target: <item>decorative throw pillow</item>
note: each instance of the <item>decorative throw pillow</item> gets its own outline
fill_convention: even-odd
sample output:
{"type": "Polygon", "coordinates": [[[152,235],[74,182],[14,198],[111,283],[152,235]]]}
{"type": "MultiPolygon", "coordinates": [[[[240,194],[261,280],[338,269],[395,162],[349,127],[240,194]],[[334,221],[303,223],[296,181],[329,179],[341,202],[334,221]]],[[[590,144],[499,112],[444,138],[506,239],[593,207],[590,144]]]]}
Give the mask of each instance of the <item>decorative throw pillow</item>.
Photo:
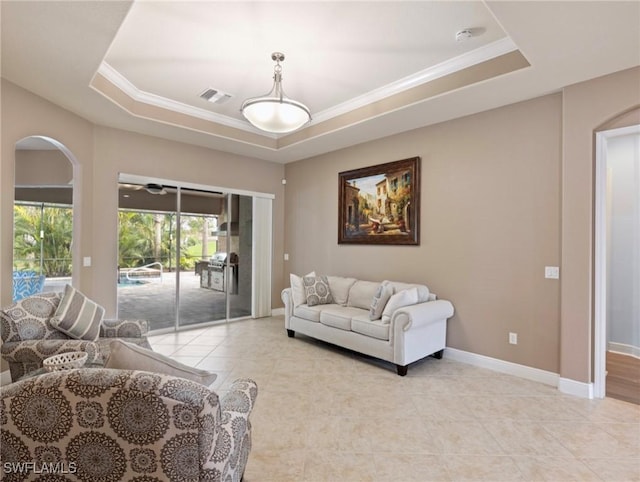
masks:
{"type": "Polygon", "coordinates": [[[393,290],[391,286],[387,283],[383,282],[379,287],[374,296],[372,302],[370,309],[369,317],[372,321],[380,319],[382,315],[384,309],[387,303],[393,294],[393,290]]]}
{"type": "Polygon", "coordinates": [[[105,312],[104,308],[91,300],[78,290],[67,284],[65,287],[65,291],[56,311],[50,322],[53,327],[73,338],[94,341],[98,340],[100,327],[105,312]]]}
{"type": "Polygon", "coordinates": [[[191,380],[206,386],[210,386],[217,378],[217,374],[188,366],[161,354],[134,344],[119,340],[115,340],[110,343],[110,354],[105,366],[107,368],[146,371],[174,376],[191,380]]]}
{"type": "Polygon", "coordinates": [[[396,293],[390,297],[382,313],[382,323],[389,323],[394,312],[401,307],[417,304],[419,301],[419,295],[418,290],[415,286],[414,288],[403,290],[396,293]]]}
{"type": "Polygon", "coordinates": [[[323,304],[328,304],[333,303],[333,299],[330,290],[327,276],[305,276],[303,279],[303,283],[305,290],[307,306],[313,306],[323,304]]]}
{"type": "Polygon", "coordinates": [[[50,320],[59,305],[61,294],[53,292],[44,292],[20,300],[0,311],[0,330],[2,342],[10,342],[40,339],[63,338],[68,338],[50,325],[50,320]]]}
{"type": "MultiPolygon", "coordinates": [[[[294,274],[290,274],[290,283],[292,296],[294,307],[304,304],[306,301],[306,297],[305,290],[303,284],[303,277],[298,276],[294,274]]],[[[313,271],[304,276],[312,277],[316,277],[315,271],[313,271]]]]}

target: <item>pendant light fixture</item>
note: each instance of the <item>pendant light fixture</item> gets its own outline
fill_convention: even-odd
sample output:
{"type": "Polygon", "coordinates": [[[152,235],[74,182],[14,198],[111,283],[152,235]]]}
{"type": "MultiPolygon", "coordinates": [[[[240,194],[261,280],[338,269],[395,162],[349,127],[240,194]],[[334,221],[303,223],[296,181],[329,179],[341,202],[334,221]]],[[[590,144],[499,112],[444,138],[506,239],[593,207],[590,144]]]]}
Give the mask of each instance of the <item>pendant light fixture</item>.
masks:
{"type": "Polygon", "coordinates": [[[312,120],[309,109],[301,103],[286,97],[282,88],[282,68],[280,64],[285,58],[284,53],[274,52],[271,57],[276,63],[274,70],[274,83],[270,92],[263,96],[251,98],[244,101],[241,107],[241,111],[245,118],[254,126],[264,131],[274,133],[288,133],[296,130],[312,120]]]}

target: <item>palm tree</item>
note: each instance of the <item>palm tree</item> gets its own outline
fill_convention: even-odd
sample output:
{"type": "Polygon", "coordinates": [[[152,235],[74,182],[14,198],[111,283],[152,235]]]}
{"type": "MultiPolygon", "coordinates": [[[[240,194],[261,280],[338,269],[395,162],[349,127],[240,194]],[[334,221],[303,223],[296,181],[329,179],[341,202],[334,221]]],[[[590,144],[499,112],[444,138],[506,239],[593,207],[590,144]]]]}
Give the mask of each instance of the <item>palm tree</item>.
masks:
{"type": "Polygon", "coordinates": [[[19,267],[23,269],[36,269],[48,277],[71,276],[72,214],[72,208],[64,206],[38,205],[16,204],[14,206],[14,260],[21,260],[19,267]]]}

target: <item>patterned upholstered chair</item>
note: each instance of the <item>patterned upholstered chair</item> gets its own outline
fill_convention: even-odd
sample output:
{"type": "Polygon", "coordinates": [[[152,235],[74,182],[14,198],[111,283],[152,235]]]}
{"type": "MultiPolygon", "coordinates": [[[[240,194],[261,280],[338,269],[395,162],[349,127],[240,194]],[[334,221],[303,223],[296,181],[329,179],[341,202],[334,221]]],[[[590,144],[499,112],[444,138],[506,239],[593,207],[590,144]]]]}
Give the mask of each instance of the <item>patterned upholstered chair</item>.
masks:
{"type": "Polygon", "coordinates": [[[110,343],[115,337],[151,349],[146,337],[149,325],[143,320],[103,320],[100,329],[99,338],[95,341],[73,339],[52,326],[49,321],[54,314],[61,300],[61,293],[50,292],[37,294],[21,300],[0,311],[0,333],[2,341],[0,353],[9,364],[12,380],[15,381],[26,374],[42,367],[42,363],[45,358],[62,353],[74,351],[84,351],[89,354],[87,363],[102,364],[108,357],[110,343]]]}
{"type": "MultiPolygon", "coordinates": [[[[206,387],[190,380],[148,372],[99,368],[83,368],[34,376],[0,388],[0,456],[4,467],[21,467],[31,471],[30,476],[34,477],[34,469],[57,467],[57,472],[39,480],[62,480],[60,472],[66,471],[65,480],[158,482],[163,481],[197,481],[202,480],[239,482],[244,472],[251,447],[251,426],[249,418],[257,396],[257,384],[249,379],[236,380],[226,395],[220,399],[217,394],[206,387]]],[[[4,472],[3,480],[25,480],[25,474],[4,472]]]]}

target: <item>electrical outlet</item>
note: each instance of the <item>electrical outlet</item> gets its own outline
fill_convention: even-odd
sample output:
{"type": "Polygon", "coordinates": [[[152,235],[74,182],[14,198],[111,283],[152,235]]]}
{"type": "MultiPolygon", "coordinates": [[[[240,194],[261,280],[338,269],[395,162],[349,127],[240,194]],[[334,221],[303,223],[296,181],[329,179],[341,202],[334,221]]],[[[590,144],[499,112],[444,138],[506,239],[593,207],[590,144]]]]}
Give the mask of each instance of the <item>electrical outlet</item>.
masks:
{"type": "Polygon", "coordinates": [[[550,279],[559,279],[559,267],[551,266],[546,266],[545,269],[545,278],[550,279]]]}
{"type": "Polygon", "coordinates": [[[517,345],[518,341],[517,340],[517,333],[511,332],[509,334],[509,343],[512,344],[517,345]]]}
{"type": "Polygon", "coordinates": [[[286,253],[284,255],[284,261],[288,261],[289,259],[289,255],[290,254],[286,253]]]}

